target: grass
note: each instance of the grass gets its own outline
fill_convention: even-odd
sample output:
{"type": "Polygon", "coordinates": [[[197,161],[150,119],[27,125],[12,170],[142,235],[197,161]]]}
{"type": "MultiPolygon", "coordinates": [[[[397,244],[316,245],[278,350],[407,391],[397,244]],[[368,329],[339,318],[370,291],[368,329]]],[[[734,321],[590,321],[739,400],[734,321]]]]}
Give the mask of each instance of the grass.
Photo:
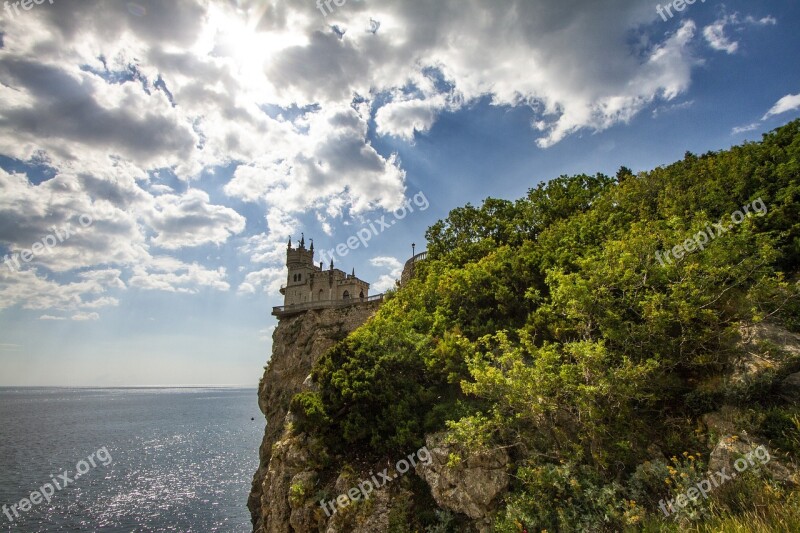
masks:
{"type": "Polygon", "coordinates": [[[755,507],[738,514],[734,514],[727,511],[715,512],[711,519],[698,524],[684,524],[668,523],[658,518],[651,518],[643,523],[639,531],[647,533],[658,532],[705,533],[775,533],[800,532],[800,491],[794,491],[784,502],[773,502],[755,507]]]}

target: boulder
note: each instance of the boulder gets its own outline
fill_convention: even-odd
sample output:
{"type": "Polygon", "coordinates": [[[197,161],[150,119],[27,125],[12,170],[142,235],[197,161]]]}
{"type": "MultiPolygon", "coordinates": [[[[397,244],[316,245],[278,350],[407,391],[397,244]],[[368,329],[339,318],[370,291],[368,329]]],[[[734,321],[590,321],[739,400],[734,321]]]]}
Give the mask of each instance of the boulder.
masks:
{"type": "Polygon", "coordinates": [[[509,463],[508,453],[503,449],[466,453],[458,447],[447,443],[443,433],[427,436],[426,442],[432,458],[430,464],[418,463],[415,471],[430,486],[433,497],[440,507],[458,513],[464,514],[475,520],[483,519],[493,511],[497,497],[506,491],[509,484],[509,476],[507,470],[509,463]],[[462,458],[459,464],[452,466],[447,465],[451,454],[458,453],[462,458]]]}
{"type": "Polygon", "coordinates": [[[781,382],[779,389],[779,393],[783,399],[792,404],[800,404],[800,372],[790,375],[781,382]]]}

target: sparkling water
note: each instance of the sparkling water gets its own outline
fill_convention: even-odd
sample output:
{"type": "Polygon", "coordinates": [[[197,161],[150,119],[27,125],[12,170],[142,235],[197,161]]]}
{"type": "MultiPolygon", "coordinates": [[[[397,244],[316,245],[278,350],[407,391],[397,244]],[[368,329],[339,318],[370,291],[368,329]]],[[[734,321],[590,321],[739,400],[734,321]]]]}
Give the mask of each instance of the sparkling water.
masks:
{"type": "Polygon", "coordinates": [[[183,388],[159,389],[92,389],[0,388],[0,506],[17,504],[19,517],[12,522],[0,511],[0,531],[49,532],[54,531],[151,532],[172,531],[178,532],[251,531],[247,500],[252,476],[258,465],[258,451],[264,428],[254,389],[183,388]],[[19,502],[48,483],[59,482],[59,475],[66,471],[71,479],[78,469],[87,472],[50,496],[50,502],[42,501],[25,512],[19,510],[19,502]],[[77,468],[77,464],[104,447],[112,459],[105,466],[98,458],[77,468]]]}

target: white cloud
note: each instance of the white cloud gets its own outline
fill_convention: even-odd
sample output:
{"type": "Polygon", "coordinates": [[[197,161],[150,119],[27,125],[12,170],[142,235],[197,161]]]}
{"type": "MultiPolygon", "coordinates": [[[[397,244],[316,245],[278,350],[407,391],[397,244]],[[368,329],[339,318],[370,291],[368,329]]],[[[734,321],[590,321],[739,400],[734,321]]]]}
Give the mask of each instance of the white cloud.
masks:
{"type": "Polygon", "coordinates": [[[766,120],[770,117],[792,111],[800,108],[800,94],[792,95],[791,94],[783,97],[765,114],[762,120],[766,120]]]}
{"type": "Polygon", "coordinates": [[[690,100],[678,103],[659,106],[652,111],[652,117],[657,118],[661,115],[672,112],[688,109],[694,105],[695,101],[693,100],[690,100]]]}
{"type": "Polygon", "coordinates": [[[725,35],[725,28],[728,23],[727,17],[716,21],[703,29],[703,34],[707,42],[713,49],[726,52],[729,54],[733,54],[738,50],[739,44],[738,42],[732,41],[725,35]]]}
{"type": "Polygon", "coordinates": [[[333,226],[329,222],[326,216],[321,213],[317,213],[316,217],[319,224],[323,232],[329,237],[333,235],[333,226]]]}
{"type": "Polygon", "coordinates": [[[396,286],[396,281],[400,279],[404,265],[397,259],[393,257],[387,257],[382,256],[370,259],[370,264],[376,267],[389,269],[389,273],[381,275],[377,281],[371,285],[371,290],[375,293],[381,293],[396,286]]]}
{"type": "Polygon", "coordinates": [[[245,279],[238,289],[238,294],[256,294],[260,288],[264,293],[273,294],[277,294],[281,286],[285,281],[287,276],[285,267],[283,268],[273,267],[275,268],[267,268],[257,271],[251,272],[246,275],[245,279]]]}
{"type": "Polygon", "coordinates": [[[783,97],[758,121],[744,126],[734,127],[732,131],[732,135],[735,135],[755,130],[759,128],[763,122],[774,116],[795,110],[800,108],[800,94],[794,95],[789,94],[783,97]]]}
{"type": "Polygon", "coordinates": [[[49,321],[60,321],[67,320],[63,317],[61,317],[50,315],[44,314],[46,315],[41,315],[38,320],[49,321]]]}
{"type": "Polygon", "coordinates": [[[138,225],[135,210],[147,204],[148,196],[130,179],[122,176],[117,182],[90,176],[61,173],[38,185],[32,185],[24,174],[9,174],[0,169],[0,242],[6,243],[13,254],[32,249],[35,244],[49,238],[57,243],[36,256],[29,265],[20,264],[23,269],[30,266],[43,267],[56,273],[103,264],[126,264],[140,262],[146,258],[145,239],[138,225]],[[91,225],[80,224],[80,218],[86,215],[91,217],[91,225]]]}
{"type": "Polygon", "coordinates": [[[151,259],[147,264],[134,266],[132,275],[128,281],[129,286],[147,290],[193,294],[198,293],[202,286],[216,290],[225,291],[229,290],[230,286],[226,281],[226,269],[222,267],[215,269],[208,269],[196,263],[188,264],[168,256],[158,256],[151,259]]]}
{"type": "Polygon", "coordinates": [[[432,126],[440,112],[448,106],[444,95],[438,95],[430,99],[396,100],[380,108],[376,115],[377,132],[382,135],[393,135],[409,141],[413,141],[415,133],[423,133],[428,131],[432,126]]]}
{"type": "Polygon", "coordinates": [[[122,273],[119,269],[103,269],[99,270],[81,272],[78,277],[82,279],[91,280],[98,282],[104,287],[124,290],[127,287],[120,277],[122,273]]]}
{"type": "Polygon", "coordinates": [[[76,310],[85,306],[87,302],[85,298],[93,298],[106,292],[106,287],[101,283],[95,280],[85,280],[69,283],[61,283],[39,276],[35,269],[12,272],[3,268],[0,272],[0,310],[19,305],[25,309],[36,310],[56,309],[61,310],[76,310]]]}
{"type": "MultiPolygon", "coordinates": [[[[373,153],[362,135],[330,135],[331,120],[358,95],[369,113],[374,94],[394,93],[410,84],[427,97],[392,99],[377,111],[382,132],[410,139],[414,130],[427,131],[443,109],[442,96],[452,93],[461,107],[487,95],[497,105],[531,105],[548,133],[539,143],[547,147],[580,128],[602,129],[629,118],[658,96],[668,99],[688,86],[687,71],[695,62],[681,38],[672,61],[652,61],[653,55],[662,55],[667,41],[650,45],[649,55],[629,43],[629,35],[651,22],[657,14],[636,0],[555,5],[545,0],[514,0],[502,11],[491,0],[478,0],[465,6],[461,0],[443,0],[434,4],[389,0],[378,5],[354,3],[324,19],[312,3],[241,1],[237,11],[220,2],[203,3],[186,0],[167,6],[151,5],[144,17],[131,16],[123,4],[88,2],[49,10],[45,17],[28,17],[24,24],[10,30],[10,50],[18,56],[35,56],[46,66],[37,79],[62,80],[90,108],[97,110],[100,127],[93,129],[65,116],[51,138],[52,150],[119,152],[150,168],[174,166],[182,177],[225,161],[245,161],[266,175],[253,190],[253,183],[231,184],[229,193],[260,198],[283,178],[301,182],[324,176],[329,179],[341,166],[330,164],[331,173],[319,168],[333,152],[353,159],[354,167],[362,169],[362,178],[394,185],[379,199],[359,185],[354,200],[362,206],[371,201],[386,207],[401,193],[402,173],[392,169],[392,162],[373,153]],[[270,119],[260,110],[263,103],[283,106],[319,104],[318,110],[299,120],[270,119]],[[129,83],[107,84],[97,75],[132,71],[138,76],[129,83]],[[425,77],[431,70],[438,71],[450,87],[444,91],[425,77]],[[366,32],[374,18],[382,23],[379,33],[366,32]],[[342,37],[330,29],[333,24],[345,31],[342,37]],[[114,131],[105,132],[105,123],[114,124],[114,131]]],[[[54,82],[35,86],[30,64],[5,64],[5,73],[16,81],[15,89],[34,86],[36,90],[16,92],[15,112],[31,120],[51,108],[66,107],[65,95],[54,82]]],[[[343,190],[342,181],[335,180],[329,189],[343,190]]]]}
{"type": "Polygon", "coordinates": [[[251,263],[270,263],[283,264],[286,257],[286,249],[289,238],[298,236],[300,224],[298,220],[281,209],[273,208],[265,215],[268,226],[268,232],[255,235],[247,238],[244,243],[238,250],[241,254],[248,255],[251,263]]]}
{"type": "MultiPolygon", "coordinates": [[[[298,236],[300,213],[310,213],[329,234],[335,219],[399,207],[406,191],[406,174],[397,155],[379,153],[370,141],[369,129],[407,141],[431,129],[442,113],[454,112],[484,100],[498,106],[525,106],[533,112],[531,139],[546,148],[581,130],[599,131],[627,121],[654,103],[667,104],[688,91],[692,70],[699,62],[691,50],[697,27],[688,20],[672,35],[650,35],[655,10],[637,0],[574,1],[510,0],[501,10],[493,0],[418,2],[387,0],[380,3],[352,2],[325,19],[312,2],[184,0],[146,3],[145,11],[129,10],[125,2],[85,1],[55,3],[3,26],[3,46],[0,62],[0,154],[55,170],[55,177],[35,185],[26,175],[0,172],[0,244],[17,253],[86,212],[95,222],[11,277],[0,278],[0,309],[13,305],[69,311],[119,304],[115,291],[130,289],[194,293],[203,288],[229,290],[225,268],[193,263],[192,248],[235,242],[240,252],[265,268],[248,274],[237,291],[277,290],[283,276],[283,248],[289,235],[298,236]],[[239,200],[265,209],[268,230],[248,236],[246,220],[234,207],[239,200]],[[216,172],[235,167],[233,178],[221,183],[216,172]],[[53,281],[51,273],[71,275],[73,281],[53,281]],[[380,21],[380,30],[369,33],[370,20],[380,21]]],[[[744,19],[743,24],[775,23],[767,19],[744,19]]],[[[375,285],[387,287],[393,271],[375,285]]]]}
{"type": "Polygon", "coordinates": [[[745,25],[765,26],[777,24],[777,20],[773,17],[769,16],[757,19],[750,15],[747,16],[742,19],[738,13],[734,13],[731,15],[723,15],[714,22],[703,29],[703,34],[707,42],[713,49],[725,52],[729,54],[733,54],[737,52],[739,48],[739,42],[729,38],[726,33],[726,28],[729,27],[735,31],[741,31],[745,25]]]}
{"type": "Polygon", "coordinates": [[[757,25],[777,25],[777,20],[775,17],[771,16],[762,17],[761,19],[757,19],[754,17],[749,15],[745,18],[745,22],[750,24],[757,25]]]}
{"type": "Polygon", "coordinates": [[[71,320],[76,321],[96,321],[100,319],[99,313],[93,312],[91,313],[80,313],[74,314],[71,318],[71,320]]]}
{"type": "Polygon", "coordinates": [[[732,135],[736,135],[758,129],[760,125],[760,121],[743,126],[735,127],[732,130],[732,135]]]}
{"type": "Polygon", "coordinates": [[[158,233],[151,242],[162,248],[173,250],[184,247],[194,247],[206,244],[223,244],[231,235],[241,233],[245,228],[246,220],[234,210],[226,207],[210,204],[209,195],[202,190],[192,189],[182,196],[167,194],[155,198],[153,213],[150,216],[150,226],[158,233]]]}
{"type": "Polygon", "coordinates": [[[274,159],[260,158],[247,165],[238,166],[233,178],[225,187],[225,192],[230,196],[250,201],[262,200],[271,206],[279,206],[282,210],[295,212],[309,209],[323,209],[333,197],[345,195],[355,212],[360,212],[375,208],[394,209],[402,203],[405,172],[401,170],[395,157],[383,158],[367,141],[369,110],[366,106],[354,110],[349,104],[329,105],[323,110],[306,115],[297,122],[308,132],[304,134],[291,133],[292,145],[273,155],[274,159]]]}
{"type": "Polygon", "coordinates": [[[82,308],[92,309],[111,306],[119,306],[119,299],[112,297],[101,297],[101,298],[81,304],[82,308]]]}

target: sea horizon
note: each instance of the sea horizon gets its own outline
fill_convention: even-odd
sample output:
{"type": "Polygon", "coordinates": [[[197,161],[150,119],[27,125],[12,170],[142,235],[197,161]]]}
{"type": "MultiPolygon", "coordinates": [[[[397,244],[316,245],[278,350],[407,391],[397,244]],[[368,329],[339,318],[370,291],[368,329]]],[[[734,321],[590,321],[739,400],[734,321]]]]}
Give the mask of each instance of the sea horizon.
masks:
{"type": "Polygon", "coordinates": [[[122,387],[1,387],[0,392],[0,503],[10,514],[0,514],[0,531],[48,532],[53,531],[242,531],[250,528],[250,516],[246,506],[253,472],[258,468],[258,450],[265,425],[253,389],[214,386],[122,387]],[[99,462],[52,497],[22,513],[19,504],[63,473],[79,473],[81,462],[92,456],[109,458],[107,467],[99,462]],[[11,508],[17,504],[17,517],[11,508]]]}

